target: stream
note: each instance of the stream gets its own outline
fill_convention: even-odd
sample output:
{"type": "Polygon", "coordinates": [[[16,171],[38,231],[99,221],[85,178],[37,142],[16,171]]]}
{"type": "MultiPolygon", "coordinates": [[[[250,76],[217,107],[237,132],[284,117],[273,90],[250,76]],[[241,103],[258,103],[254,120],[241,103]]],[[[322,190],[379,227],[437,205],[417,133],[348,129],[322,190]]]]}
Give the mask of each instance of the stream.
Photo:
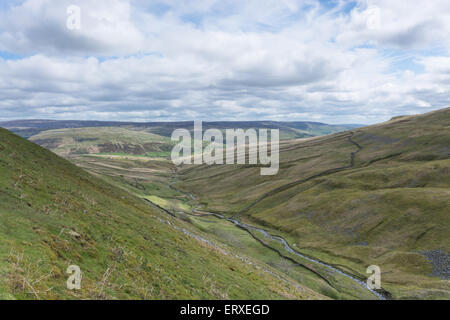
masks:
{"type": "MultiPolygon", "coordinates": [[[[209,212],[205,213],[201,213],[197,211],[200,207],[199,204],[193,211],[201,214],[197,215],[193,215],[198,217],[202,216],[213,216],[219,219],[225,220],[232,223],[238,227],[245,230],[250,233],[254,231],[261,233],[264,237],[282,244],[286,251],[294,255],[313,263],[317,264],[326,268],[331,271],[341,275],[351,280],[369,291],[379,299],[382,300],[386,300],[384,295],[372,289],[364,282],[358,279],[351,275],[346,273],[339,269],[316,259],[307,256],[300,253],[291,247],[285,239],[279,236],[276,236],[271,234],[265,230],[260,228],[245,224],[233,218],[229,218],[217,213],[213,213],[209,212]]],[[[196,200],[196,198],[193,194],[180,191],[176,189],[170,183],[169,187],[174,190],[185,194],[193,200],[196,200]]],[[[189,215],[191,214],[184,212],[180,212],[184,214],[189,215]]]]}

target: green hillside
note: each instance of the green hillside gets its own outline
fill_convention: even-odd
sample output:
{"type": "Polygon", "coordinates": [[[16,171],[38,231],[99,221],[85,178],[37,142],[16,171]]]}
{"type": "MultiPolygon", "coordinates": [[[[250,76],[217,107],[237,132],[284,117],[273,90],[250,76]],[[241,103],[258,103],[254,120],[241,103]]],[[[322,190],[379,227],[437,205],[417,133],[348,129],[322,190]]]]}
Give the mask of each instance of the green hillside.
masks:
{"type": "MultiPolygon", "coordinates": [[[[12,243],[5,246],[5,268],[24,270],[21,253],[39,265],[44,252],[47,256],[43,267],[36,266],[39,297],[133,298],[298,298],[375,299],[374,295],[348,278],[286,250],[279,242],[256,231],[246,231],[225,219],[219,219],[209,213],[220,213],[284,238],[297,252],[325,263],[363,281],[367,278],[366,268],[373,264],[381,266],[384,297],[423,299],[450,298],[450,214],[450,108],[419,116],[399,117],[382,124],[324,136],[282,141],[280,149],[280,170],[277,176],[261,176],[259,167],[254,165],[194,166],[175,167],[166,156],[172,145],[166,136],[135,127],[98,127],[46,130],[30,139],[69,159],[91,175],[36,146],[5,132],[10,150],[24,149],[22,153],[7,152],[0,158],[6,182],[2,190],[5,204],[27,214],[17,219],[17,214],[4,214],[5,225],[28,225],[34,240],[22,240],[18,227],[13,236],[3,236],[12,243]],[[70,263],[89,267],[88,292],[67,292],[65,269],[70,263]],[[144,294],[133,285],[132,293],[123,292],[126,282],[149,283],[158,283],[151,287],[152,294],[144,294]],[[164,273],[166,281],[155,280],[154,271],[138,267],[136,259],[144,259],[164,273]],[[58,278],[40,280],[48,266],[56,267],[58,278]],[[112,283],[106,296],[102,278],[117,277],[112,283]],[[216,281],[212,284],[196,273],[197,269],[216,281]],[[129,260],[115,260],[116,249],[129,260]],[[35,233],[34,224],[43,226],[44,233],[35,233]],[[219,261],[229,261],[230,267],[224,268],[219,261]],[[222,289],[204,291],[205,286],[222,289]],[[10,202],[14,199],[22,208],[10,202]],[[172,227],[160,221],[170,221],[172,227]]],[[[11,297],[25,298],[34,296],[23,282],[11,297]]],[[[314,130],[300,122],[295,129],[291,122],[289,130],[314,130]]],[[[9,274],[4,286],[18,280],[9,274]]],[[[225,128],[231,123],[214,123],[225,128]]],[[[255,125],[249,121],[244,128],[255,125]]]]}
{"type": "MultiPolygon", "coordinates": [[[[89,154],[122,156],[127,155],[142,156],[152,158],[169,158],[174,144],[170,138],[174,129],[183,128],[190,130],[193,136],[193,122],[167,123],[120,123],[108,122],[42,121],[35,121],[17,121],[5,123],[0,123],[0,125],[17,133],[63,157],[68,157],[89,154]],[[73,128],[65,128],[68,126],[78,126],[73,128]],[[48,129],[59,126],[63,128],[48,129]],[[88,127],[95,124],[96,126],[88,127]]],[[[350,126],[336,126],[311,122],[271,122],[258,121],[254,122],[204,122],[203,131],[213,128],[218,128],[223,131],[234,128],[252,129],[269,128],[280,128],[280,140],[285,140],[322,135],[347,130],[350,126]]]]}
{"type": "Polygon", "coordinates": [[[134,130],[118,127],[96,127],[88,128],[59,129],[44,131],[29,138],[29,140],[51,150],[59,155],[64,156],[84,154],[116,154],[145,155],[156,155],[160,154],[167,155],[171,152],[172,144],[169,138],[143,131],[134,130]]]}
{"type": "Polygon", "coordinates": [[[383,288],[387,290],[396,298],[450,298],[450,115],[450,108],[419,116],[400,117],[382,124],[321,137],[283,142],[280,151],[280,172],[277,176],[262,177],[257,166],[185,166],[179,173],[176,187],[196,194],[205,210],[223,213],[254,225],[262,226],[286,238],[302,252],[333,264],[363,278],[367,266],[376,264],[381,267],[383,275],[383,288]]]}
{"type": "Polygon", "coordinates": [[[260,263],[269,265],[280,272],[312,290],[332,299],[376,299],[377,297],[363,286],[350,279],[335,272],[330,272],[329,268],[293,255],[275,241],[268,241],[261,233],[243,229],[235,224],[225,219],[219,219],[202,211],[197,202],[197,198],[192,194],[183,192],[173,187],[174,178],[176,179],[177,168],[168,159],[152,159],[127,155],[83,155],[69,158],[79,166],[106,181],[162,208],[171,215],[198,231],[207,235],[216,241],[225,245],[237,254],[253,258],[260,263]]]}
{"type": "MultiPolygon", "coordinates": [[[[169,138],[175,129],[187,129],[193,132],[193,121],[173,122],[150,122],[146,123],[130,122],[97,121],[57,120],[16,120],[14,121],[0,122],[0,126],[9,130],[23,137],[28,138],[39,134],[46,131],[52,131],[52,138],[60,138],[55,133],[67,137],[67,133],[76,132],[71,130],[55,131],[63,129],[71,129],[90,128],[89,130],[93,132],[98,128],[100,133],[103,127],[107,131],[113,128],[120,128],[124,129],[150,133],[169,138]]],[[[315,136],[344,131],[357,127],[356,125],[329,125],[324,123],[299,121],[295,122],[257,121],[223,121],[221,122],[203,122],[203,126],[204,130],[213,128],[223,130],[228,128],[257,129],[263,128],[280,130],[280,138],[283,140],[315,136]]]]}
{"type": "Polygon", "coordinates": [[[267,265],[237,254],[225,246],[180,220],[173,218],[131,194],[89,174],[54,154],[5,130],[0,130],[0,299],[200,299],[281,299],[323,298],[267,265]],[[83,273],[81,290],[69,291],[66,287],[68,265],[78,265],[83,273]]]}

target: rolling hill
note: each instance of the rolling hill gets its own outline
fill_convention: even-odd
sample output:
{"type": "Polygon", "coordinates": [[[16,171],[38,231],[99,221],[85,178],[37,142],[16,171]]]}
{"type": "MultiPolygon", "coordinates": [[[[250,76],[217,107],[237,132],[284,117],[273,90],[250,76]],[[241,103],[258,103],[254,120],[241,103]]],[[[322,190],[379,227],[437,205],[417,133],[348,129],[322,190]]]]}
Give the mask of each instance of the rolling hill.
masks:
{"type": "Polygon", "coordinates": [[[169,155],[173,145],[170,138],[143,131],[132,130],[120,127],[95,127],[91,128],[55,129],[42,132],[29,138],[29,140],[51,150],[60,156],[64,156],[86,154],[111,154],[150,155],[169,155]]]}
{"type": "Polygon", "coordinates": [[[238,255],[226,246],[218,243],[208,235],[150,205],[132,194],[95,177],[51,152],[4,129],[0,130],[0,299],[247,299],[304,299],[311,298],[320,299],[325,297],[306,288],[269,266],[244,256],[238,255]],[[67,268],[71,265],[78,265],[83,273],[81,290],[71,291],[66,288],[67,268]]]}
{"type": "MultiPolygon", "coordinates": [[[[193,132],[193,122],[147,123],[115,122],[89,121],[63,121],[41,120],[16,120],[18,121],[2,122],[0,126],[5,128],[64,157],[86,154],[131,155],[164,158],[168,158],[174,145],[170,139],[172,132],[176,129],[187,129],[193,132]]],[[[279,128],[282,140],[316,136],[347,130],[353,126],[336,126],[311,122],[284,122],[257,121],[253,122],[205,122],[203,126],[204,130],[217,128],[223,131],[229,128],[242,128],[246,129],[253,128],[279,128]]]]}
{"type": "Polygon", "coordinates": [[[178,173],[176,187],[197,195],[204,211],[217,212],[266,229],[285,238],[301,252],[337,266],[363,278],[368,265],[380,265],[382,272],[383,288],[389,291],[394,298],[413,298],[428,299],[450,297],[450,108],[422,115],[399,117],[385,123],[321,137],[288,141],[283,142],[280,148],[280,171],[277,176],[261,177],[257,166],[184,166],[178,173]]]}
{"type": "MultiPolygon", "coordinates": [[[[240,261],[250,261],[261,270],[265,270],[264,279],[252,278],[254,287],[260,289],[268,284],[278,292],[269,298],[286,297],[295,298],[299,287],[307,293],[299,298],[372,299],[377,297],[353,280],[367,279],[366,268],[370,265],[379,265],[382,272],[383,297],[397,299],[435,299],[450,298],[450,214],[450,108],[427,114],[399,117],[378,125],[344,131],[312,138],[333,129],[300,123],[276,123],[283,135],[280,150],[280,170],[277,176],[260,176],[259,165],[189,166],[176,167],[167,158],[172,145],[168,138],[172,130],[184,126],[190,130],[192,123],[151,124],[122,124],[98,122],[65,122],[66,128],[55,128],[60,122],[37,123],[39,132],[29,139],[61,155],[92,175],[71,166],[71,177],[86,176],[89,182],[107,189],[100,197],[113,197],[103,203],[115,215],[125,218],[131,210],[127,207],[118,207],[114,204],[123,197],[137,209],[140,219],[126,232],[123,223],[111,229],[123,235],[123,241],[132,236],[131,229],[154,228],[161,231],[159,240],[171,242],[176,238],[166,235],[167,224],[152,226],[145,217],[151,211],[152,216],[174,224],[191,234],[199,235],[214,245],[237,255],[240,261]],[[287,290],[279,293],[280,278],[289,284],[283,285],[287,290]],[[151,206],[144,206],[143,199],[151,206]]],[[[258,126],[271,128],[274,123],[250,122],[217,122],[204,125],[205,130],[214,126],[222,129],[239,127],[246,129],[258,126]]],[[[195,258],[206,259],[211,278],[221,273],[223,268],[210,261],[209,252],[191,251],[191,243],[185,242],[184,250],[195,258]]],[[[86,189],[77,182],[64,197],[79,203],[77,190],[86,189]]],[[[172,259],[177,242],[161,256],[152,256],[147,259],[172,259]]],[[[256,289],[255,295],[237,291],[224,297],[252,298],[262,293],[256,289]]],[[[190,297],[180,287],[162,297],[190,297]]],[[[101,232],[106,226],[98,224],[95,231],[73,231],[78,234],[101,232]]],[[[196,263],[193,257],[183,261],[185,269],[196,263]]],[[[222,282],[223,287],[240,280],[233,278],[222,282]]],[[[61,177],[61,172],[53,171],[50,180],[61,177]]],[[[123,292],[112,292],[110,297],[123,297],[123,292]]],[[[36,155],[27,153],[26,160],[32,162],[36,155]]],[[[79,222],[70,221],[63,224],[79,226],[79,222]]],[[[56,203],[53,199],[46,203],[47,208],[56,203]]],[[[187,270],[180,278],[191,278],[187,270]]],[[[199,290],[197,296],[211,298],[199,290]]],[[[141,279],[152,276],[143,272],[141,279]]],[[[44,151],[36,146],[30,149],[44,151]]],[[[139,248],[147,248],[141,242],[139,248]]],[[[224,271],[235,270],[234,266],[224,271]]],[[[35,201],[41,198],[37,193],[35,201]]]]}
{"type": "MultiPolygon", "coordinates": [[[[173,131],[178,128],[193,131],[193,121],[177,122],[150,122],[146,123],[128,122],[92,121],[78,121],[48,120],[16,120],[14,121],[0,122],[0,126],[9,130],[23,137],[28,138],[49,130],[64,129],[89,128],[95,133],[95,128],[110,127],[119,128],[141,132],[147,132],[166,137],[170,137],[173,131]]],[[[286,122],[264,121],[225,121],[221,122],[203,122],[204,131],[212,128],[223,130],[230,128],[241,128],[245,129],[254,128],[280,129],[280,137],[282,140],[316,136],[348,130],[357,127],[357,125],[331,125],[315,122],[286,122]]],[[[65,136],[70,130],[53,132],[52,136],[60,132],[65,136]]]]}

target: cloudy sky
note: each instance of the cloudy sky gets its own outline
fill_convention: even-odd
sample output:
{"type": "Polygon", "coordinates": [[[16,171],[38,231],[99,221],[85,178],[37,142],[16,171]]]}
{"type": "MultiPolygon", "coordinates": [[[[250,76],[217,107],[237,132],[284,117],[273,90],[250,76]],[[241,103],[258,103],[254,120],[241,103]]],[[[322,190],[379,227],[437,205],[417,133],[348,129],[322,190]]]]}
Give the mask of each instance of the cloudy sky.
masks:
{"type": "Polygon", "coordinates": [[[332,123],[349,123],[368,124],[386,120],[395,115],[422,113],[450,106],[450,0],[321,1],[317,0],[135,0],[35,0],[17,1],[1,0],[0,5],[0,119],[78,119],[156,121],[181,120],[308,120],[332,123]],[[67,10],[74,5],[80,8],[80,29],[67,10]]]}

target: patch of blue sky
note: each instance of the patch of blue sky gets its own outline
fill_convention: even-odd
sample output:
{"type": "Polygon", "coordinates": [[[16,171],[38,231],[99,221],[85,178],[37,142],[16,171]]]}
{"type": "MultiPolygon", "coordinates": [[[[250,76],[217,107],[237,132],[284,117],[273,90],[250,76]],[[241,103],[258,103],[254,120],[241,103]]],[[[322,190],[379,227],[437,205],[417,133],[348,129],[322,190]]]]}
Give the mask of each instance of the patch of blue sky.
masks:
{"type": "Polygon", "coordinates": [[[0,11],[6,10],[14,6],[17,6],[22,4],[25,0],[4,0],[0,1],[0,11]]]}
{"type": "Polygon", "coordinates": [[[344,13],[348,14],[357,6],[357,2],[355,1],[351,1],[349,2],[344,4],[341,11],[344,13]]]}
{"type": "Polygon", "coordinates": [[[144,10],[144,11],[156,16],[163,16],[169,12],[170,12],[172,8],[169,4],[162,2],[155,1],[145,2],[138,0],[133,0],[132,3],[134,8],[139,8],[139,10],[144,10]]]}
{"type": "Polygon", "coordinates": [[[420,63],[418,61],[420,58],[428,55],[431,56],[437,55],[438,51],[434,51],[434,54],[430,53],[434,50],[425,51],[415,50],[408,50],[406,51],[398,49],[386,48],[381,48],[374,44],[369,43],[365,43],[360,45],[352,47],[351,50],[366,49],[377,49],[381,58],[390,61],[390,68],[384,73],[396,73],[406,71],[411,71],[417,74],[424,73],[425,71],[424,66],[420,63]]]}
{"type": "Polygon", "coordinates": [[[422,56],[449,56],[449,52],[450,53],[447,46],[443,46],[439,47],[435,47],[425,50],[417,50],[415,51],[416,53],[421,55],[422,56]]]}
{"type": "Polygon", "coordinates": [[[357,6],[357,2],[355,1],[349,1],[329,0],[319,0],[319,2],[324,11],[330,11],[338,9],[340,9],[335,12],[337,14],[348,14],[357,6]]]}
{"type": "Polygon", "coordinates": [[[26,56],[13,53],[6,51],[0,51],[0,58],[4,60],[19,60],[25,58],[26,56]]]}
{"type": "Polygon", "coordinates": [[[324,10],[329,10],[335,8],[339,3],[339,1],[335,0],[319,0],[319,2],[322,8],[326,9],[324,10]]]}
{"type": "MultiPolygon", "coordinates": [[[[191,24],[198,28],[202,27],[204,20],[205,15],[202,13],[196,12],[188,14],[184,15],[183,14],[180,18],[183,22],[191,24]]],[[[208,16],[208,18],[211,18],[211,16],[208,16]]]]}
{"type": "MultiPolygon", "coordinates": [[[[126,59],[134,58],[139,59],[140,59],[151,56],[156,56],[163,59],[164,55],[162,53],[158,52],[140,52],[142,53],[131,54],[119,56],[118,55],[112,56],[95,56],[95,57],[100,63],[111,60],[126,59]]],[[[83,58],[90,58],[90,56],[86,56],[83,58]]]]}
{"type": "Polygon", "coordinates": [[[393,49],[385,48],[379,52],[387,59],[391,60],[391,72],[411,71],[417,74],[424,73],[425,71],[424,65],[419,62],[422,57],[439,56],[448,56],[448,52],[446,48],[432,48],[425,50],[406,50],[393,49]]]}
{"type": "Polygon", "coordinates": [[[400,57],[394,61],[391,65],[391,70],[392,72],[405,71],[411,71],[417,74],[425,73],[425,69],[423,64],[417,63],[417,58],[412,56],[407,56],[405,57],[400,57]]]}
{"type": "Polygon", "coordinates": [[[181,21],[192,24],[198,28],[203,27],[205,23],[208,23],[212,21],[219,21],[230,17],[239,13],[237,6],[233,4],[226,1],[218,2],[214,4],[206,11],[193,11],[189,13],[180,16],[181,21]]]}
{"type": "Polygon", "coordinates": [[[245,25],[241,28],[243,32],[258,32],[271,33],[275,33],[281,30],[283,28],[282,27],[278,25],[276,26],[259,22],[255,22],[257,23],[245,25]]]}

